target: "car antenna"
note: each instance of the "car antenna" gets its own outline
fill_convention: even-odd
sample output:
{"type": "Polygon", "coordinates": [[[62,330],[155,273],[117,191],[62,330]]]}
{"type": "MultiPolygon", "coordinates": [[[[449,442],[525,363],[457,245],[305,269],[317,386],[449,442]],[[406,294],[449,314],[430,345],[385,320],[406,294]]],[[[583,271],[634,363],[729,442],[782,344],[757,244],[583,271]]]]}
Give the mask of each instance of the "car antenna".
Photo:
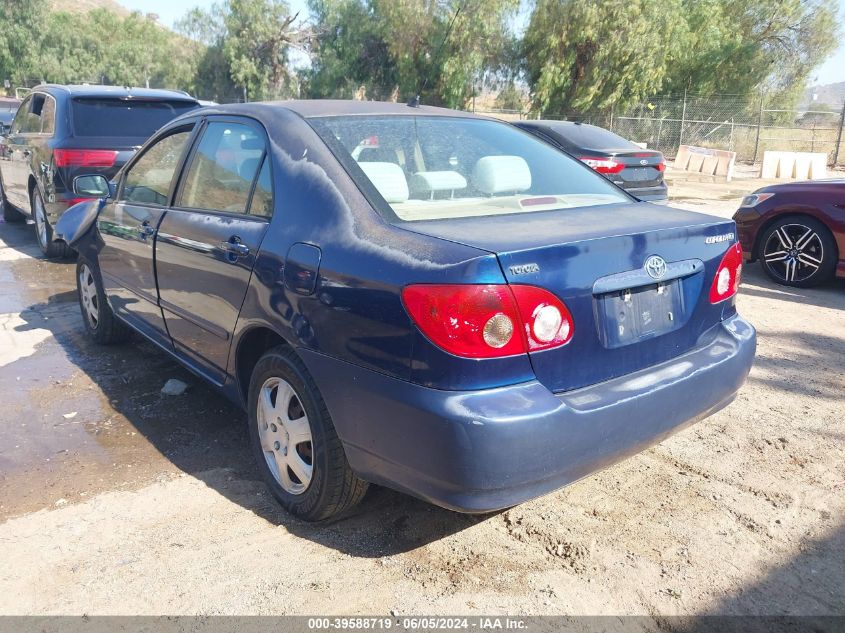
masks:
{"type": "MultiPolygon", "coordinates": [[[[441,52],[450,34],[456,19],[463,8],[465,7],[467,0],[465,0],[462,4],[458,6],[449,24],[442,40],[433,59],[436,62],[439,58],[441,52]]],[[[410,107],[418,108],[420,105],[420,93],[426,89],[430,75],[428,72],[419,92],[406,103],[410,107]]]]}

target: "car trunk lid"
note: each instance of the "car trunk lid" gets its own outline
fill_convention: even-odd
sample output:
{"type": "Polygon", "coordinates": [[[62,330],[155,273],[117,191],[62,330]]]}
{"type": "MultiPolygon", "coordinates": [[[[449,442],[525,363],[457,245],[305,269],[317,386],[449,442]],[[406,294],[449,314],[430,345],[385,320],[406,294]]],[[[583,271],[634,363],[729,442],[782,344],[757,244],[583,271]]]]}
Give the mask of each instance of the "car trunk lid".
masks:
{"type": "Polygon", "coordinates": [[[554,392],[565,391],[617,377],[676,357],[699,344],[723,318],[724,304],[710,305],[709,290],[724,253],[735,238],[734,222],[691,212],[641,203],[578,208],[559,211],[400,223],[405,228],[496,253],[508,283],[535,285],[549,290],[563,300],[573,316],[574,337],[563,347],[529,354],[537,378],[554,392]],[[653,256],[665,261],[665,269],[658,266],[651,276],[644,265],[653,256]]]}

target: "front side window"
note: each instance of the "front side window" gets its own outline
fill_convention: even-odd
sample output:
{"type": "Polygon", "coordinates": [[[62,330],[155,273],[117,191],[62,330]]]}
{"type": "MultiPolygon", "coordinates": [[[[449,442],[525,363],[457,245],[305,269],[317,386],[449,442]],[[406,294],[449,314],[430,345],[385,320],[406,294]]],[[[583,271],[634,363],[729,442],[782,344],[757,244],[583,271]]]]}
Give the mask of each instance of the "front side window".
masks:
{"type": "Polygon", "coordinates": [[[253,182],[260,167],[265,148],[263,136],[253,127],[242,124],[226,122],[210,122],[206,128],[194,154],[183,185],[178,203],[181,207],[237,213],[246,213],[253,182]]]}
{"type": "Polygon", "coordinates": [[[168,201],[168,196],[175,171],[180,161],[191,134],[191,128],[180,130],[158,141],[147,150],[131,167],[126,175],[121,196],[121,200],[128,202],[145,204],[166,205],[168,201]]]}
{"type": "Polygon", "coordinates": [[[367,183],[378,192],[398,219],[411,221],[547,211],[586,206],[627,203],[633,200],[604,178],[570,157],[529,134],[504,123],[482,119],[416,116],[341,116],[309,119],[310,123],[332,149],[356,180],[367,183]]]}

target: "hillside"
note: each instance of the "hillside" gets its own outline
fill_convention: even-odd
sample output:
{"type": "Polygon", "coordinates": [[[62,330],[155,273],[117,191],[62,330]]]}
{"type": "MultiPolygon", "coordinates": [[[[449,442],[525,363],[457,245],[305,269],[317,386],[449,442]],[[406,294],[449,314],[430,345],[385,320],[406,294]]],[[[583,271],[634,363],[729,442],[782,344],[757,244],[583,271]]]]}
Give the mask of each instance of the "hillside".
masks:
{"type": "Polygon", "coordinates": [[[63,11],[71,13],[84,13],[97,8],[106,9],[121,15],[127,15],[131,12],[115,0],[50,0],[51,9],[55,11],[63,11]]]}
{"type": "Polygon", "coordinates": [[[824,104],[838,109],[845,101],[845,81],[843,81],[809,88],[806,93],[806,102],[812,107],[813,104],[824,104]],[[811,99],[813,94],[818,95],[815,100],[811,99]]]}

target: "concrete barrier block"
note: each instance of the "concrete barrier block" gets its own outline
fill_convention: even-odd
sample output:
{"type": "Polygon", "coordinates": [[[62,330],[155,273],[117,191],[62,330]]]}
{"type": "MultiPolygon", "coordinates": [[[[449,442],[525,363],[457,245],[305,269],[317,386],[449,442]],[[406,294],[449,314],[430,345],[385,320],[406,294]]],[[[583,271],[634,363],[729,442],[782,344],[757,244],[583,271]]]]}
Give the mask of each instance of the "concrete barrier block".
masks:
{"type": "Polygon", "coordinates": [[[673,165],[677,169],[713,176],[720,176],[729,181],[733,175],[736,157],[736,152],[691,146],[680,145],[673,165]]]}
{"type": "Polygon", "coordinates": [[[813,180],[827,178],[827,154],[818,152],[792,152],[768,150],[764,152],[763,162],[761,168],[760,177],[767,179],[806,179],[813,180]]]}

